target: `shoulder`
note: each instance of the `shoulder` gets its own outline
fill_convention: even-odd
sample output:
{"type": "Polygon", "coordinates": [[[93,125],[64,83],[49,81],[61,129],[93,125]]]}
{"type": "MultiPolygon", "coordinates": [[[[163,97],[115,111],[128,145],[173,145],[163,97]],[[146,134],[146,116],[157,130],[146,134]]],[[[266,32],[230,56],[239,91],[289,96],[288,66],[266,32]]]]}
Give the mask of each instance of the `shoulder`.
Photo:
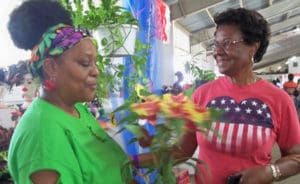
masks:
{"type": "Polygon", "coordinates": [[[297,87],[297,83],[296,83],[292,81],[288,81],[286,82],[282,85],[286,88],[296,88],[297,87]]]}
{"type": "Polygon", "coordinates": [[[196,94],[212,89],[218,90],[222,85],[223,87],[225,80],[224,82],[224,77],[221,77],[215,80],[203,83],[199,86],[198,86],[194,92],[196,94]]]}
{"type": "Polygon", "coordinates": [[[218,93],[222,93],[224,88],[221,86],[224,86],[224,80],[222,76],[221,78],[215,79],[217,80],[210,81],[200,85],[193,93],[192,98],[193,101],[197,103],[203,102],[209,99],[218,93]]]}

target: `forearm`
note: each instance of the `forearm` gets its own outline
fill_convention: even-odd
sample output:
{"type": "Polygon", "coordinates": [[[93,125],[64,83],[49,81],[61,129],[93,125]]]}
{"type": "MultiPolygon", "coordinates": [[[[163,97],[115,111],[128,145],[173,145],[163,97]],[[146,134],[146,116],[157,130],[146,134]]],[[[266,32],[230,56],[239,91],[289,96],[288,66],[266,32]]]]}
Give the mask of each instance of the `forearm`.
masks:
{"type": "Polygon", "coordinates": [[[283,180],[291,176],[298,174],[300,171],[300,154],[291,154],[286,156],[285,156],[279,159],[275,162],[275,165],[278,166],[280,173],[281,176],[280,176],[279,180],[283,180]]]}
{"type": "Polygon", "coordinates": [[[129,156],[130,163],[136,167],[139,168],[146,168],[156,162],[157,162],[158,158],[155,154],[151,153],[141,153],[143,154],[132,155],[134,156],[129,156]],[[137,158],[134,158],[135,157],[137,158]]]}
{"type": "MultiPolygon", "coordinates": [[[[174,146],[169,152],[172,157],[179,162],[183,162],[187,160],[191,157],[195,151],[197,147],[197,144],[195,132],[186,132],[188,133],[184,134],[181,140],[181,144],[178,146],[174,146]]],[[[158,163],[160,159],[159,156],[154,153],[141,153],[143,154],[138,154],[138,156],[134,159],[133,155],[129,157],[130,160],[133,165],[137,165],[136,163],[138,160],[138,167],[143,168],[150,166],[148,165],[153,165],[154,163],[158,163]]]]}
{"type": "MultiPolygon", "coordinates": [[[[144,153],[140,154],[129,156],[130,163],[135,167],[138,168],[146,168],[154,164],[159,162],[160,159],[159,156],[153,153],[144,153]]],[[[187,160],[188,159],[188,155],[181,149],[175,148],[171,151],[170,152],[170,156],[172,155],[173,158],[179,162],[183,162],[187,160]]]]}
{"type": "MultiPolygon", "coordinates": [[[[141,154],[140,154],[129,156],[130,162],[136,167],[141,168],[145,168],[150,166],[154,164],[159,162],[160,159],[158,154],[152,153],[143,153],[141,154]]],[[[170,157],[172,156],[174,159],[175,160],[179,162],[183,162],[189,159],[193,154],[196,148],[196,145],[186,144],[182,147],[173,147],[173,148],[169,153],[170,157]],[[184,148],[187,147],[188,145],[188,148],[184,148]]]]}

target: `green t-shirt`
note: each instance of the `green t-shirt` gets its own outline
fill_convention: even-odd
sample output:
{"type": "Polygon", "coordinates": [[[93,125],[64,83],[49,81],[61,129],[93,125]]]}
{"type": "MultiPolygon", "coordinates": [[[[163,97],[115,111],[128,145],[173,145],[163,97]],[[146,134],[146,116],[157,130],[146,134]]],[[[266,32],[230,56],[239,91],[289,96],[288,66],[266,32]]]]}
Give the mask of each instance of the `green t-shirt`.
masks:
{"type": "Polygon", "coordinates": [[[59,184],[116,184],[127,183],[132,179],[131,168],[128,163],[128,158],[122,149],[101,127],[86,107],[81,104],[76,104],[76,108],[80,114],[80,118],[76,118],[66,113],[60,109],[37,97],[29,107],[21,119],[14,132],[10,145],[8,155],[8,162],[9,170],[16,184],[27,184],[31,183],[30,176],[33,172],[46,169],[50,170],[54,170],[60,174],[59,184]]]}

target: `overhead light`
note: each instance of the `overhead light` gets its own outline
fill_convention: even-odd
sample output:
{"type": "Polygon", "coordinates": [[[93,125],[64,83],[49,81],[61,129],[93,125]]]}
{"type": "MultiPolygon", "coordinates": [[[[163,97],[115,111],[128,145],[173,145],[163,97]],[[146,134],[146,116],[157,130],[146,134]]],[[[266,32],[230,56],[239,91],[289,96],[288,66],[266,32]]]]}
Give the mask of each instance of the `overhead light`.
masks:
{"type": "Polygon", "coordinates": [[[300,28],[298,24],[294,29],[293,31],[296,32],[300,32],[300,28]]]}
{"type": "Polygon", "coordinates": [[[291,56],[293,57],[289,58],[290,61],[295,61],[297,57],[295,56],[291,56]]]}

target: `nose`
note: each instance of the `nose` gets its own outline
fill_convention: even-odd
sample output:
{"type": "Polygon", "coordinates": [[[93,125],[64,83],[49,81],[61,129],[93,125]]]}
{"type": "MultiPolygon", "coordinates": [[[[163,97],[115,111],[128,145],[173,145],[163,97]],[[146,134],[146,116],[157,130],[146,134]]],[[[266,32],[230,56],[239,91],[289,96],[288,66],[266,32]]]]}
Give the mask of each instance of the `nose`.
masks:
{"type": "Polygon", "coordinates": [[[97,66],[96,62],[95,62],[92,67],[91,70],[91,75],[97,77],[99,74],[98,66],[97,66]]]}
{"type": "Polygon", "coordinates": [[[213,50],[213,55],[216,56],[217,55],[224,54],[225,50],[220,46],[218,46],[214,48],[213,48],[212,52],[213,50]]]}

